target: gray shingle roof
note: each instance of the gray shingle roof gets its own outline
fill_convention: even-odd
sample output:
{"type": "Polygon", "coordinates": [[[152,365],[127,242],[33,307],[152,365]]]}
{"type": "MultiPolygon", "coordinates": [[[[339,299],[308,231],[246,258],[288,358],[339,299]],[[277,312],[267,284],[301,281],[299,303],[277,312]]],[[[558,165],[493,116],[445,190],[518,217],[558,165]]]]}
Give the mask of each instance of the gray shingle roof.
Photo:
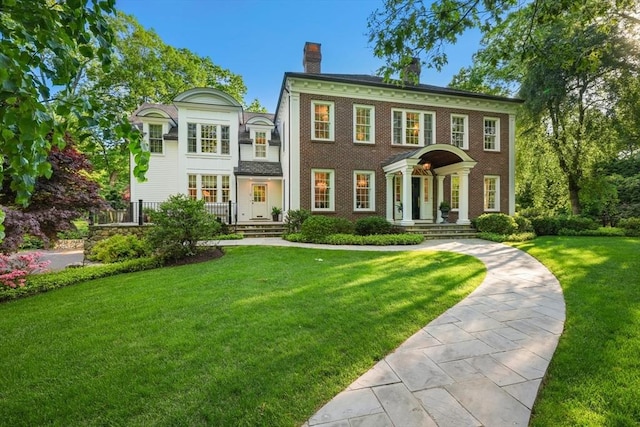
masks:
{"type": "Polygon", "coordinates": [[[234,168],[235,175],[252,176],[282,176],[283,174],[280,162],[271,162],[249,161],[240,161],[238,167],[234,168]]]}

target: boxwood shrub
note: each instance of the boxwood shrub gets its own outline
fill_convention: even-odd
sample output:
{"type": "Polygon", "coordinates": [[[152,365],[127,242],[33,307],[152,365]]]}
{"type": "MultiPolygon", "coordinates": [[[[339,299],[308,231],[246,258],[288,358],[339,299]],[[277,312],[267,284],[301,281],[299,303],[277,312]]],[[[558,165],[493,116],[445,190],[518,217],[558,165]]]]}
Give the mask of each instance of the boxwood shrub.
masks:
{"type": "Polygon", "coordinates": [[[324,215],[314,215],[307,218],[301,227],[301,233],[304,237],[305,241],[316,243],[322,243],[326,237],[332,234],[349,234],[353,233],[354,229],[353,223],[343,218],[323,216],[324,215]]]}
{"type": "Polygon", "coordinates": [[[482,232],[509,235],[518,231],[518,225],[513,217],[502,213],[494,213],[490,214],[485,214],[481,215],[475,219],[475,225],[478,231],[482,232]]]}
{"type": "Polygon", "coordinates": [[[392,227],[392,225],[386,218],[378,216],[371,216],[363,218],[357,220],[355,224],[355,230],[356,234],[364,236],[369,235],[375,235],[390,234],[392,227]]]}
{"type": "Polygon", "coordinates": [[[640,236],[640,218],[634,217],[624,218],[619,221],[618,226],[624,230],[625,235],[635,237],[640,236]]]}
{"type": "Polygon", "coordinates": [[[120,235],[118,234],[97,242],[92,248],[88,257],[90,260],[105,263],[112,263],[149,256],[151,253],[151,249],[148,243],[144,240],[139,239],[136,235],[120,235]]]}

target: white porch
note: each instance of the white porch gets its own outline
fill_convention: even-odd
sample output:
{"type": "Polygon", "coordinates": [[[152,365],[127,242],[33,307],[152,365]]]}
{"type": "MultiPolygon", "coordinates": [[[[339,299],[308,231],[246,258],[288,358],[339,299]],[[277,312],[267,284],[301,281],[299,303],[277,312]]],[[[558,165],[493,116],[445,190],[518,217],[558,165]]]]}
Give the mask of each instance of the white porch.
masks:
{"type": "Polygon", "coordinates": [[[386,178],[386,217],[388,221],[404,226],[409,226],[418,223],[442,223],[442,217],[439,207],[444,199],[444,180],[446,176],[455,175],[459,177],[458,216],[456,223],[462,225],[470,224],[469,215],[469,173],[477,163],[462,150],[454,146],[443,144],[433,144],[411,152],[405,152],[389,160],[383,168],[386,178]]]}

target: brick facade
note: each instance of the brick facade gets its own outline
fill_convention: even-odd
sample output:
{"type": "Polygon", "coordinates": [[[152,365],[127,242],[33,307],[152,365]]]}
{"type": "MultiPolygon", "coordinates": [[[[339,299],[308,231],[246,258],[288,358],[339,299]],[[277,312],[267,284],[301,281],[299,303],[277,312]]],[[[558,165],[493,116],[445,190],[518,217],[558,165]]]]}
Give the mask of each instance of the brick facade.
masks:
{"type": "MultiPolygon", "coordinates": [[[[451,114],[463,114],[468,116],[469,149],[465,152],[478,163],[469,173],[469,218],[474,218],[484,213],[484,175],[500,176],[500,211],[508,214],[509,200],[509,114],[484,113],[480,111],[418,105],[395,102],[373,102],[369,100],[334,96],[324,96],[301,93],[300,99],[300,199],[302,208],[311,210],[311,169],[333,169],[335,173],[335,211],[323,213],[353,219],[374,215],[386,216],[386,181],[382,166],[384,161],[400,153],[417,150],[418,146],[392,146],[392,108],[435,112],[436,143],[449,144],[451,132],[451,114]],[[314,141],[311,137],[311,101],[332,101],[335,106],[335,141],[314,141]],[[352,173],[356,170],[367,170],[375,172],[375,212],[354,212],[354,178],[352,173]],[[375,144],[358,144],[353,142],[353,119],[354,105],[367,105],[375,107],[375,144]],[[500,122],[500,152],[484,151],[483,132],[485,117],[499,118],[500,122]]],[[[444,200],[450,200],[450,177],[446,177],[444,183],[444,200]]],[[[455,211],[450,214],[450,223],[458,219],[455,211]]]]}

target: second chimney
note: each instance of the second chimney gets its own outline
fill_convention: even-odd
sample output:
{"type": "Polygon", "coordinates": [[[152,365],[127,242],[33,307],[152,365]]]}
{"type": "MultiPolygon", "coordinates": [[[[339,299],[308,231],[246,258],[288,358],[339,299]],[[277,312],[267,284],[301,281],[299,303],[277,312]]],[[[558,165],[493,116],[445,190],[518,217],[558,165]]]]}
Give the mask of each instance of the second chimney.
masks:
{"type": "Polygon", "coordinates": [[[305,73],[312,73],[321,74],[321,61],[322,57],[321,52],[321,44],[317,43],[310,42],[306,42],[304,47],[303,54],[303,68],[305,73]]]}
{"type": "Polygon", "coordinates": [[[420,59],[416,57],[413,57],[410,63],[402,70],[401,75],[402,80],[407,84],[416,85],[420,84],[421,64],[420,59]]]}

